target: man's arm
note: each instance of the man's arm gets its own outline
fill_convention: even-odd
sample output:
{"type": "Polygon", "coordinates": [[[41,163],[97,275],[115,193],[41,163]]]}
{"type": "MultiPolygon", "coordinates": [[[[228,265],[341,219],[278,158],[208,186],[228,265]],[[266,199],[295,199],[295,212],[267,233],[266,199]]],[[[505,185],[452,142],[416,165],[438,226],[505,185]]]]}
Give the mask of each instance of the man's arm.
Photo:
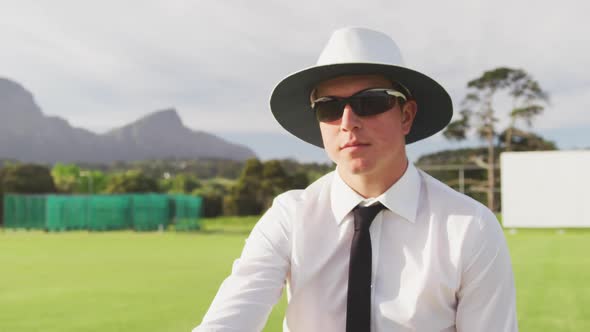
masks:
{"type": "Polygon", "coordinates": [[[466,244],[462,254],[463,260],[461,285],[458,295],[458,305],[456,317],[457,332],[483,331],[498,332],[514,332],[518,331],[517,323],[514,279],[507,244],[501,226],[491,211],[481,207],[480,214],[467,233],[466,244]]]}
{"type": "Polygon", "coordinates": [[[279,300],[290,265],[290,225],[284,208],[276,198],[271,208],[266,212],[253,229],[247,240],[240,258],[234,262],[231,274],[221,285],[215,298],[212,303],[201,324],[195,328],[192,332],[221,332],[240,331],[245,332],[262,330],[272,308],[279,300]]]}

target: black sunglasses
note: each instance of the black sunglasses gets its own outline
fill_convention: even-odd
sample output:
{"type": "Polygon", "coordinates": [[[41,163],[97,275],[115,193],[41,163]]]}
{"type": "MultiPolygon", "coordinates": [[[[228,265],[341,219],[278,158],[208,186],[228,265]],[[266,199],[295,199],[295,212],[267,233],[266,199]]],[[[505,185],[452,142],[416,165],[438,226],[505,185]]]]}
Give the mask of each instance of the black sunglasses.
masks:
{"type": "Polygon", "coordinates": [[[346,105],[350,105],[354,113],[359,116],[367,116],[379,114],[389,110],[395,106],[397,98],[401,98],[404,102],[407,100],[406,96],[402,93],[396,90],[390,89],[365,89],[349,97],[344,98],[327,96],[312,100],[311,105],[312,110],[315,112],[317,120],[321,122],[329,122],[337,120],[341,118],[343,114],[346,105]]]}

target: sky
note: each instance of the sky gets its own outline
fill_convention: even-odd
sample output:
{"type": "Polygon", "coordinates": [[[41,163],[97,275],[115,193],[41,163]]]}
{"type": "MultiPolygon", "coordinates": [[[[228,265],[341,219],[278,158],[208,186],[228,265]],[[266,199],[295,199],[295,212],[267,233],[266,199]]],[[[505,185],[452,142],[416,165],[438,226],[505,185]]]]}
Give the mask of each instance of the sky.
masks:
{"type": "MultiPolygon", "coordinates": [[[[222,1],[177,0],[81,1],[59,0],[48,1],[0,0],[0,77],[16,80],[30,91],[45,114],[63,117],[74,126],[101,132],[129,123],[153,111],[174,107],[187,127],[212,133],[251,146],[262,158],[291,157],[304,161],[328,161],[322,150],[309,146],[284,132],[274,119],[268,105],[270,92],[281,79],[294,72],[312,66],[333,30],[348,26],[362,26],[383,31],[396,40],[408,67],[426,73],[447,89],[457,110],[466,93],[466,83],[488,70],[501,66],[521,68],[531,74],[550,95],[551,103],[534,124],[533,128],[565,149],[590,147],[590,37],[589,2],[564,0],[558,2],[538,0],[361,1],[222,1]]],[[[408,146],[413,159],[423,153],[477,143],[473,140],[462,144],[450,143],[438,136],[408,146]]],[[[501,124],[506,122],[507,112],[499,112],[501,124]]]]}

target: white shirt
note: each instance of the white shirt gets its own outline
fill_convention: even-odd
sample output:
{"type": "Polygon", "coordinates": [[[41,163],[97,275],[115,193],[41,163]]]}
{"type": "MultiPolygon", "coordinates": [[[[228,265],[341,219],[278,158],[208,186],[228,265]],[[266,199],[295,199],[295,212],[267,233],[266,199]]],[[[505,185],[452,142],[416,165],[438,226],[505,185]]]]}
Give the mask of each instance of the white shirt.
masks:
{"type": "MultiPolygon", "coordinates": [[[[476,201],[453,190],[410,164],[401,179],[376,199],[387,208],[377,215],[370,228],[373,254],[372,279],[371,332],[420,331],[510,332],[517,331],[515,288],[509,254],[502,229],[492,212],[476,201]]],[[[231,275],[223,282],[201,325],[192,331],[262,331],[273,305],[277,303],[286,282],[288,303],[283,327],[285,332],[345,332],[349,254],[354,228],[352,209],[365,199],[344,183],[336,171],[321,178],[304,190],[293,190],[278,196],[251,232],[240,258],[234,263],[231,275]]]]}

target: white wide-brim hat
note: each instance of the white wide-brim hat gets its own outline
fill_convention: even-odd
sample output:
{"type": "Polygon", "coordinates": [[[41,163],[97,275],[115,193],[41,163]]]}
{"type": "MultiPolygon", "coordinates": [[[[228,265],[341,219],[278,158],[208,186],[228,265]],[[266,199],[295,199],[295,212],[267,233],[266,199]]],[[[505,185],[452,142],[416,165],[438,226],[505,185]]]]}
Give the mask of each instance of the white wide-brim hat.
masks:
{"type": "Polygon", "coordinates": [[[450,121],[453,113],[451,98],[444,88],[431,78],[421,73],[405,67],[398,46],[387,34],[369,29],[353,27],[340,29],[334,32],[321,54],[315,66],[303,70],[290,75],[278,83],[271,95],[270,104],[272,113],[281,126],[300,139],[319,147],[323,147],[319,124],[310,105],[310,94],[318,83],[341,76],[356,75],[379,74],[406,87],[411,94],[410,98],[416,101],[418,110],[410,132],[406,136],[406,145],[433,135],[445,127],[450,121]]]}

